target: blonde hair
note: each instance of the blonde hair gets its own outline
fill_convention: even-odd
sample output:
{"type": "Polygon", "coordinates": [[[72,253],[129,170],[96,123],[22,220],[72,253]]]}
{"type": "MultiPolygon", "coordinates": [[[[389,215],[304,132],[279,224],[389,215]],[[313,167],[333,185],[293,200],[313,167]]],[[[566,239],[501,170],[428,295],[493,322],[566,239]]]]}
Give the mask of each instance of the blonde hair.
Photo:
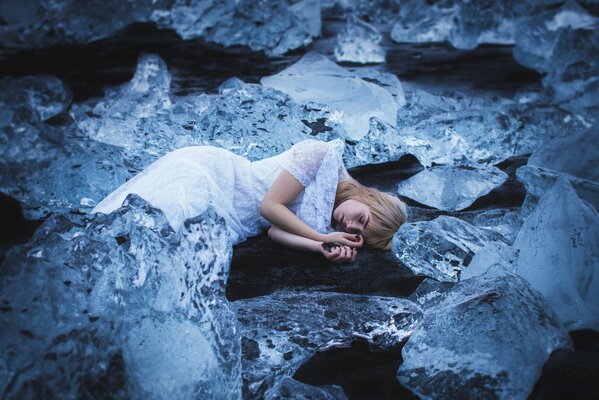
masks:
{"type": "Polygon", "coordinates": [[[395,233],[402,224],[406,222],[408,217],[406,204],[394,194],[386,192],[382,192],[374,188],[364,186],[355,181],[341,181],[337,187],[334,208],[351,198],[366,204],[369,208],[371,213],[371,220],[366,227],[365,244],[370,247],[387,250],[391,250],[392,240],[395,233]]]}

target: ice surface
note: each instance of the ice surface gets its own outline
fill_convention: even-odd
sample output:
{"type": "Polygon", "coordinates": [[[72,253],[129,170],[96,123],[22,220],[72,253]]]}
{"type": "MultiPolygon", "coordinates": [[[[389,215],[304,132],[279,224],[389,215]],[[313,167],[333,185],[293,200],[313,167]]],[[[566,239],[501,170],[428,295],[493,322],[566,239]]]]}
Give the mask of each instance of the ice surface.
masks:
{"type": "Polygon", "coordinates": [[[513,247],[519,252],[516,272],[528,280],[533,287],[545,296],[560,318],[569,329],[580,329],[587,328],[599,330],[599,213],[587,203],[580,200],[573,188],[566,179],[561,178],[542,196],[539,204],[525,221],[513,247]]]}
{"type": "Polygon", "coordinates": [[[168,0],[142,0],[133,2],[107,1],[82,2],[75,0],[53,0],[51,1],[22,2],[8,2],[4,7],[0,8],[1,17],[8,22],[0,31],[0,39],[5,45],[14,46],[40,47],[63,43],[88,42],[110,36],[134,22],[144,22],[149,21],[153,7],[160,8],[169,2],[168,0]],[[13,10],[19,9],[18,16],[13,10]],[[114,18],[104,18],[110,14],[114,18]]]}
{"type": "Polygon", "coordinates": [[[406,107],[399,109],[397,115],[397,126],[403,152],[413,154],[425,166],[430,166],[434,163],[439,164],[457,165],[472,163],[495,163],[514,155],[514,149],[519,139],[517,131],[520,125],[513,104],[503,101],[494,101],[480,97],[455,93],[450,96],[435,95],[416,89],[408,100],[406,107]]]}
{"type": "Polygon", "coordinates": [[[126,389],[104,386],[105,395],[114,398],[119,392],[121,398],[156,399],[199,397],[212,398],[239,398],[241,394],[241,356],[239,332],[235,316],[230,310],[224,293],[232,250],[224,221],[211,210],[186,222],[178,233],[171,229],[162,213],[135,195],[130,195],[120,209],[110,214],[97,214],[90,217],[77,214],[63,214],[52,216],[38,229],[30,242],[9,252],[3,263],[0,284],[2,307],[0,328],[2,361],[0,365],[1,389],[8,398],[77,397],[86,389],[110,378],[109,363],[121,356],[126,370],[126,389]]]}
{"type": "Polygon", "coordinates": [[[322,104],[333,110],[334,115],[331,119],[338,121],[351,140],[358,140],[368,133],[369,125],[369,118],[375,117],[395,127],[397,110],[400,106],[388,91],[375,84],[366,81],[331,61],[321,54],[310,52],[296,63],[275,75],[261,78],[262,85],[285,92],[297,103],[311,107],[312,104],[322,104]]]}
{"type": "Polygon", "coordinates": [[[516,97],[519,104],[518,118],[522,124],[516,132],[516,140],[514,144],[514,155],[523,155],[532,153],[536,151],[552,140],[569,136],[574,136],[579,133],[586,131],[592,124],[592,117],[575,114],[553,106],[547,106],[545,101],[550,102],[550,99],[533,99],[528,96],[536,94],[522,90],[516,97]]]}
{"type": "Polygon", "coordinates": [[[74,0],[52,0],[23,6],[22,2],[18,4],[8,4],[0,9],[0,17],[8,23],[0,28],[0,41],[7,45],[33,47],[65,43],[83,43],[111,36],[134,22],[154,22],[162,28],[175,30],[183,39],[201,38],[226,46],[243,45],[257,51],[264,51],[270,55],[278,55],[309,44],[315,36],[320,35],[321,22],[319,0],[270,0],[257,3],[252,1],[218,0],[141,0],[133,2],[124,2],[117,0],[88,2],[84,3],[74,0]],[[115,18],[104,18],[112,14],[115,18]]]}
{"type": "Polygon", "coordinates": [[[481,166],[473,164],[460,166],[441,166],[429,168],[420,172],[406,180],[399,183],[397,191],[400,195],[411,199],[425,205],[446,211],[457,211],[462,210],[472,205],[474,201],[502,185],[508,178],[508,174],[493,166],[481,166]]]}
{"type": "Polygon", "coordinates": [[[385,62],[385,51],[381,44],[382,36],[376,27],[361,20],[355,14],[351,14],[348,18],[347,23],[343,31],[340,32],[337,37],[337,45],[334,51],[335,57],[338,62],[350,62],[366,64],[367,63],[381,63],[385,62]]]}
{"type": "Polygon", "coordinates": [[[506,274],[500,277],[484,275],[461,281],[444,293],[434,297],[423,305],[423,316],[402,351],[403,362],[398,371],[398,380],[422,399],[450,398],[495,398],[504,399],[527,398],[540,374],[544,363],[554,349],[569,346],[569,337],[552,311],[540,294],[533,290],[524,279],[512,274],[506,274]]]}
{"type": "Polygon", "coordinates": [[[451,5],[451,3],[442,3],[429,5],[424,1],[412,1],[403,3],[400,9],[398,19],[391,32],[391,38],[397,42],[423,43],[430,42],[441,42],[445,41],[449,38],[453,23],[456,7],[451,5]]]}
{"type": "Polygon", "coordinates": [[[585,108],[599,105],[597,100],[599,73],[599,62],[596,55],[599,50],[599,18],[591,15],[575,1],[571,0],[557,8],[520,20],[517,28],[519,33],[516,37],[516,46],[513,51],[514,56],[517,61],[547,75],[543,79],[543,85],[552,90],[555,102],[562,103],[562,107],[575,111],[580,111],[585,108]]]}
{"type": "Polygon", "coordinates": [[[78,132],[70,126],[55,127],[41,121],[64,111],[70,103],[70,95],[64,84],[54,77],[26,77],[17,79],[3,78],[0,99],[0,189],[4,194],[20,201],[25,218],[38,219],[51,213],[72,210],[89,210],[98,201],[130,177],[121,149],[81,138],[78,132]]]}
{"type": "Polygon", "coordinates": [[[405,154],[403,149],[396,129],[392,126],[374,117],[370,118],[370,127],[367,134],[353,146],[346,144],[346,150],[344,154],[344,162],[347,168],[371,164],[378,164],[392,161],[396,161],[405,154]]]}
{"type": "Polygon", "coordinates": [[[553,140],[547,143],[533,154],[528,160],[528,164],[559,171],[564,172],[568,174],[599,183],[599,123],[596,123],[593,127],[586,131],[569,135],[563,138],[553,140]]]}
{"type": "Polygon", "coordinates": [[[477,227],[494,231],[502,235],[508,243],[513,243],[523,223],[523,219],[519,209],[518,208],[508,209],[498,209],[494,209],[477,214],[472,222],[477,227]]]}
{"type": "Polygon", "coordinates": [[[232,303],[240,322],[243,348],[243,377],[252,398],[262,398],[265,390],[276,385],[278,381],[293,374],[295,370],[319,349],[348,345],[355,336],[362,338],[379,348],[392,348],[396,346],[408,336],[413,328],[414,321],[412,317],[418,313],[418,308],[410,301],[398,298],[319,292],[292,292],[280,291],[269,295],[236,301],[232,303]]]}
{"type": "Polygon", "coordinates": [[[320,35],[321,26],[320,5],[318,0],[269,0],[258,2],[247,0],[239,1],[233,0],[217,1],[213,0],[203,1],[194,1],[176,0],[170,10],[162,11],[158,10],[153,13],[152,18],[161,27],[174,29],[183,39],[200,38],[226,46],[244,45],[256,51],[263,50],[269,55],[280,55],[290,50],[305,46],[311,42],[313,38],[320,35]]]}
{"type": "Polygon", "coordinates": [[[506,241],[501,235],[492,231],[480,229],[457,218],[448,216],[441,216],[431,221],[423,221],[403,224],[393,238],[392,247],[394,255],[416,274],[422,274],[441,281],[458,281],[461,274],[468,265],[472,257],[480,248],[493,241],[506,241]]]}
{"type": "Polygon", "coordinates": [[[579,178],[567,174],[552,170],[530,165],[526,165],[517,169],[516,174],[518,180],[524,183],[527,192],[525,200],[521,210],[522,216],[527,216],[536,206],[541,196],[552,187],[559,177],[562,177],[568,181],[576,191],[579,197],[593,205],[599,211],[599,183],[592,181],[579,178]]]}
{"type": "Polygon", "coordinates": [[[487,277],[501,277],[509,273],[514,273],[517,261],[517,254],[511,246],[501,242],[492,242],[478,250],[468,267],[462,275],[462,280],[468,279],[477,276],[485,275],[487,277]]]}
{"type": "Polygon", "coordinates": [[[35,112],[42,122],[64,111],[70,104],[72,100],[71,92],[65,84],[57,78],[52,76],[31,76],[16,79],[14,78],[4,78],[0,79],[0,104],[3,110],[0,115],[2,125],[9,125],[17,110],[23,109],[27,109],[35,112]]]}
{"type": "Polygon", "coordinates": [[[284,93],[255,84],[247,84],[235,77],[224,82],[219,89],[220,94],[215,96],[204,95],[173,98],[169,95],[170,74],[164,61],[155,55],[141,54],[135,75],[131,81],[119,87],[107,90],[105,97],[95,104],[74,105],[72,114],[81,130],[91,139],[116,145],[127,149],[132,163],[138,162],[141,169],[157,158],[175,149],[192,145],[211,145],[226,148],[237,154],[253,160],[265,158],[284,151],[297,142],[307,138],[330,140],[342,132],[326,108],[307,108],[296,104],[284,93]]]}
{"type": "Polygon", "coordinates": [[[402,2],[397,20],[391,32],[392,39],[398,42],[422,43],[431,42],[449,42],[453,47],[461,49],[472,49],[482,43],[503,44],[513,44],[517,34],[516,23],[520,18],[537,14],[546,7],[559,2],[555,0],[533,1],[524,2],[517,1],[477,2],[473,1],[453,0],[438,2],[432,2],[424,0],[414,0],[402,2]]]}

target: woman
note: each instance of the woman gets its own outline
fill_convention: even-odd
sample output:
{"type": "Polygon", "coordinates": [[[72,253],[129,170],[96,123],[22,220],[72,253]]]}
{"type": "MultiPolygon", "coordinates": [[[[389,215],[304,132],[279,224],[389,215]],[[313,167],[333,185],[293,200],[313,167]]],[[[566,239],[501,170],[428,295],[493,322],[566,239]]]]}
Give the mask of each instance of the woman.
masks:
{"type": "Polygon", "coordinates": [[[319,252],[329,260],[337,262],[354,261],[358,249],[364,244],[377,248],[390,249],[393,234],[406,219],[406,205],[395,196],[362,186],[347,173],[342,158],[344,143],[338,139],[330,142],[307,140],[298,143],[288,150],[276,156],[253,162],[224,149],[208,146],[194,146],[178,149],[162,157],[108,196],[94,208],[93,212],[109,213],[120,207],[127,194],[136,193],[154,206],[161,209],[174,229],[178,230],[185,219],[201,214],[210,204],[224,218],[231,234],[232,243],[236,244],[265,230],[273,241],[297,249],[319,252]],[[333,227],[344,230],[335,231],[333,227]]]}

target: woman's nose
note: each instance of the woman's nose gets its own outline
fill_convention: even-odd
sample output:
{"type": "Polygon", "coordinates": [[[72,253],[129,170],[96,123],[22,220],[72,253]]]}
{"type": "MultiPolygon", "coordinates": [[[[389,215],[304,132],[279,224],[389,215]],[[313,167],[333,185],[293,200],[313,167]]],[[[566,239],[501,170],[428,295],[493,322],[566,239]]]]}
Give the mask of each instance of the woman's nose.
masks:
{"type": "Polygon", "coordinates": [[[347,224],[347,231],[350,233],[361,233],[361,229],[360,225],[352,221],[349,221],[347,224]]]}

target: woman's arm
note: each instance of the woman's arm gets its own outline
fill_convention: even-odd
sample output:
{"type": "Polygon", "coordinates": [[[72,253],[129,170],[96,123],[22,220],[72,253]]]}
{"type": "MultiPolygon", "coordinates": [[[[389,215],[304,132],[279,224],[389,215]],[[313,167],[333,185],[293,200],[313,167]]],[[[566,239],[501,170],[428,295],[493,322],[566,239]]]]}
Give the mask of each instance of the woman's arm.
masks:
{"type": "Polygon", "coordinates": [[[354,261],[357,255],[357,249],[346,246],[336,246],[328,250],[323,247],[323,242],[317,241],[296,235],[282,230],[276,226],[272,226],[268,231],[268,236],[275,242],[288,247],[298,250],[314,251],[320,253],[328,259],[328,260],[336,262],[349,262],[354,261]]]}
{"type": "Polygon", "coordinates": [[[265,195],[260,206],[260,215],[267,219],[274,225],[280,228],[284,231],[309,239],[322,242],[327,241],[324,236],[307,225],[288,209],[287,204],[291,203],[304,189],[301,183],[294,178],[288,171],[282,170],[265,195]]]}
{"type": "Polygon", "coordinates": [[[301,183],[297,180],[286,170],[282,170],[266,194],[260,205],[260,215],[270,221],[274,227],[275,226],[286,232],[308,239],[320,242],[335,242],[354,247],[360,247],[363,242],[363,238],[358,238],[353,234],[342,232],[336,232],[327,235],[317,232],[301,220],[287,207],[304,189],[301,183]]]}

